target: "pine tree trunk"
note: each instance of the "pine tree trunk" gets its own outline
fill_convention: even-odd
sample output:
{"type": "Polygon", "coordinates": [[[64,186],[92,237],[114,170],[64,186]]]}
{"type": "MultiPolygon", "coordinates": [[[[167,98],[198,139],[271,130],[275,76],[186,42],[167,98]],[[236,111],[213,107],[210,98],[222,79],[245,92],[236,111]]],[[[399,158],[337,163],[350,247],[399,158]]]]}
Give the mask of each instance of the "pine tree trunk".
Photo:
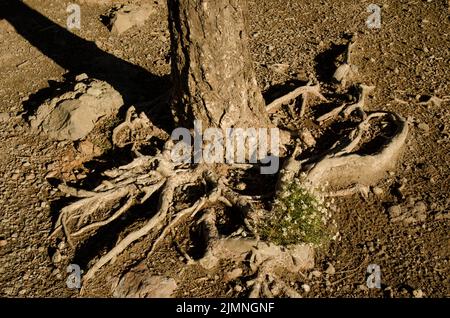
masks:
{"type": "Polygon", "coordinates": [[[171,34],[172,74],[174,85],[174,91],[172,101],[172,110],[176,123],[185,127],[193,127],[193,120],[201,120],[203,127],[232,128],[265,127],[270,126],[265,109],[265,104],[260,90],[257,84],[249,49],[245,15],[247,10],[246,0],[168,0],[169,16],[169,25],[171,34]]]}

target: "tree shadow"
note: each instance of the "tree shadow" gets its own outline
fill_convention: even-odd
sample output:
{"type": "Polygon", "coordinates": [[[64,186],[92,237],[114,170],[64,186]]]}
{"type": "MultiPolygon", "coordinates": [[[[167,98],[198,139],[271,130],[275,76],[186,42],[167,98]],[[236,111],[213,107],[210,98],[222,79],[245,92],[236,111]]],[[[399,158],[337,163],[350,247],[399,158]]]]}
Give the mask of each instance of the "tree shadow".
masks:
{"type": "Polygon", "coordinates": [[[340,45],[332,44],[331,48],[330,48],[323,52],[318,54],[315,59],[317,79],[322,82],[327,83],[331,83],[335,72],[337,68],[335,64],[338,57],[345,53],[347,46],[345,45],[340,45]]]}
{"type": "MultiPolygon", "coordinates": [[[[95,43],[83,39],[60,26],[19,0],[0,0],[0,18],[4,18],[16,29],[17,33],[24,37],[27,41],[56,63],[68,71],[65,79],[72,80],[77,74],[85,73],[91,78],[99,79],[108,83],[123,96],[125,105],[130,105],[154,99],[170,88],[169,76],[162,77],[152,74],[143,68],[121,59],[98,48],[95,43]]],[[[50,87],[31,95],[28,103],[24,105],[26,111],[31,112],[47,98],[66,87],[65,83],[49,82],[50,87]]],[[[159,118],[150,118],[154,124],[163,129],[169,124],[160,122],[159,118]]]]}

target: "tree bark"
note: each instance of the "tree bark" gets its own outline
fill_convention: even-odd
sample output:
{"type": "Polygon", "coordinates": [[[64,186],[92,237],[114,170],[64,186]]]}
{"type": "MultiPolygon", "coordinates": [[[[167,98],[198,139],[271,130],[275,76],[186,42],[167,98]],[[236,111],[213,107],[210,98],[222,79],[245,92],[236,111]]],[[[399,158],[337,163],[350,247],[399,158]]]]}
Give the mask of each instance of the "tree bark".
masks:
{"type": "Polygon", "coordinates": [[[168,0],[169,16],[169,25],[171,36],[172,74],[174,86],[174,90],[172,98],[172,111],[176,123],[185,127],[193,127],[193,120],[202,120],[202,127],[233,128],[264,127],[270,126],[265,109],[265,103],[256,81],[253,65],[248,45],[248,34],[246,28],[246,17],[247,9],[246,0],[168,0]]]}

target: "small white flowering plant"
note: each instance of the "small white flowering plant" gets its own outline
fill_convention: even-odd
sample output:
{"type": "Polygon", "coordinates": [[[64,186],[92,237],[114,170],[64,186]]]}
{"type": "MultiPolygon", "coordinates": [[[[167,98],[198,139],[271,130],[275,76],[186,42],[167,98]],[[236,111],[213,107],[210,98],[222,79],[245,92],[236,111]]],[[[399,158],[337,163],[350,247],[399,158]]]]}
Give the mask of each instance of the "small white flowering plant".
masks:
{"type": "Polygon", "coordinates": [[[285,246],[303,243],[319,246],[327,245],[333,237],[333,233],[332,229],[335,223],[332,219],[329,202],[325,202],[324,197],[318,192],[304,184],[299,179],[295,179],[281,191],[274,203],[272,211],[259,226],[260,237],[266,241],[285,246]]]}

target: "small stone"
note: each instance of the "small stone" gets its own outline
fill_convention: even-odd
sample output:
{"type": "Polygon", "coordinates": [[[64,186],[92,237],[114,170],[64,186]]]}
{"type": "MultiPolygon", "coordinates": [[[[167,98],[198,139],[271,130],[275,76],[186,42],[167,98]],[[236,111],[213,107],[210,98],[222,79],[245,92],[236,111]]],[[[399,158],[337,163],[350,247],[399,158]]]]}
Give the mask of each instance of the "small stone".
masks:
{"type": "Polygon", "coordinates": [[[236,285],[234,288],[235,291],[237,292],[241,292],[243,289],[243,287],[239,285],[236,285]]]}
{"type": "Polygon", "coordinates": [[[8,113],[3,112],[1,113],[0,114],[0,122],[7,122],[9,119],[10,121],[11,115],[8,113]]]}
{"type": "Polygon", "coordinates": [[[424,296],[424,294],[422,290],[420,289],[416,289],[418,290],[414,290],[413,293],[414,298],[423,298],[424,296]]]}
{"type": "Polygon", "coordinates": [[[312,276],[318,278],[322,276],[322,273],[320,271],[314,270],[316,271],[312,271],[311,274],[312,276]]]}
{"type": "Polygon", "coordinates": [[[64,241],[61,241],[58,245],[58,249],[60,250],[64,250],[66,246],[66,245],[64,241]]]}
{"type": "Polygon", "coordinates": [[[374,187],[372,190],[375,195],[378,196],[382,196],[384,194],[384,190],[382,188],[378,187],[374,187]]]}
{"type": "Polygon", "coordinates": [[[52,262],[55,264],[57,264],[61,262],[62,258],[61,254],[58,250],[53,254],[52,258],[52,262]]]}
{"type": "Polygon", "coordinates": [[[429,132],[430,130],[430,128],[428,124],[424,123],[420,123],[419,125],[418,123],[418,128],[421,130],[425,132],[429,132]]]}
{"type": "Polygon", "coordinates": [[[330,275],[334,275],[336,271],[335,270],[334,266],[330,263],[328,267],[325,271],[326,274],[330,275]]]}
{"type": "Polygon", "coordinates": [[[131,28],[135,26],[142,26],[148,18],[156,12],[155,8],[149,4],[141,6],[135,5],[128,5],[122,6],[118,8],[113,9],[110,15],[111,19],[109,23],[109,27],[112,32],[120,35],[131,28]]]}
{"type": "Polygon", "coordinates": [[[113,296],[123,298],[171,298],[177,286],[177,284],[173,278],[171,278],[160,276],[153,276],[144,270],[133,270],[124,275],[124,276],[120,281],[117,287],[113,291],[113,296]]]}
{"type": "Polygon", "coordinates": [[[311,289],[311,288],[308,284],[304,284],[301,286],[305,293],[309,293],[311,289]]]}
{"type": "Polygon", "coordinates": [[[402,210],[400,206],[401,205],[393,205],[395,206],[391,206],[388,210],[389,215],[391,218],[395,218],[401,215],[402,214],[402,210]]]}
{"type": "Polygon", "coordinates": [[[242,276],[243,272],[244,271],[240,268],[237,268],[229,272],[225,273],[224,277],[224,281],[227,282],[232,281],[242,276]]]}
{"type": "Polygon", "coordinates": [[[0,247],[3,247],[7,245],[7,240],[0,240],[0,247]]]}
{"type": "Polygon", "coordinates": [[[427,208],[426,204],[422,201],[418,201],[414,206],[414,209],[416,213],[426,213],[427,209],[427,208]]]}
{"type": "Polygon", "coordinates": [[[88,75],[85,73],[84,73],[77,75],[75,78],[75,80],[78,82],[80,82],[84,80],[88,79],[88,75]]]}

